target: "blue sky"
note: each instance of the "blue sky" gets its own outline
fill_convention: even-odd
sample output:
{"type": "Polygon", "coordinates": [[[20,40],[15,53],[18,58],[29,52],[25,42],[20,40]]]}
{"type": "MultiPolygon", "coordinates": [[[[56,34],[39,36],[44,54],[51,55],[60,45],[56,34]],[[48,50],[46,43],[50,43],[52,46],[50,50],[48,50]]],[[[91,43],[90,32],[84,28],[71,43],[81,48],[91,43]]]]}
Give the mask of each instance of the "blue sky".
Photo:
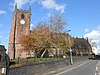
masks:
{"type": "Polygon", "coordinates": [[[35,25],[41,21],[45,21],[49,18],[50,18],[51,13],[58,13],[62,15],[66,20],[67,18],[67,23],[68,23],[66,27],[67,30],[71,30],[70,34],[72,35],[70,36],[81,37],[88,37],[91,41],[92,42],[96,42],[99,48],[100,42],[100,37],[99,39],[100,35],[100,0],[5,0],[7,1],[3,0],[0,0],[0,38],[1,44],[4,44],[8,50],[8,45],[10,30],[11,25],[12,21],[13,11],[14,13],[14,6],[16,2],[17,4],[19,9],[23,9],[28,10],[30,5],[32,6],[32,12],[31,21],[31,25],[35,25]]]}

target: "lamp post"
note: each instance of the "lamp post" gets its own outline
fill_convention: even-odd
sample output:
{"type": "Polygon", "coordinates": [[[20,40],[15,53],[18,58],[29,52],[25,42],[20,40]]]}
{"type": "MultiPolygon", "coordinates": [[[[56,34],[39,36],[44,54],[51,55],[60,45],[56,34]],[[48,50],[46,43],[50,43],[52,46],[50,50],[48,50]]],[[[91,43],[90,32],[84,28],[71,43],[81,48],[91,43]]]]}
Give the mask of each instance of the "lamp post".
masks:
{"type": "MultiPolygon", "coordinates": [[[[69,47],[70,55],[70,64],[73,65],[72,53],[71,45],[70,47],[71,41],[70,36],[68,36],[69,47]]],[[[67,33],[71,31],[72,30],[68,30],[67,33]]]]}

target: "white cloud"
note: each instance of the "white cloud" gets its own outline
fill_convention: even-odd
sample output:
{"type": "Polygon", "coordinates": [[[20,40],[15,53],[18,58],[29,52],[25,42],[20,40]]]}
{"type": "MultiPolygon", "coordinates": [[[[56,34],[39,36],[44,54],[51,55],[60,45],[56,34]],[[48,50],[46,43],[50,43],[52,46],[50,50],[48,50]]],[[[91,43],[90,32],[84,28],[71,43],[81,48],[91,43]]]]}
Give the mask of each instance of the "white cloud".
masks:
{"type": "Polygon", "coordinates": [[[83,30],[86,32],[87,32],[90,30],[88,29],[83,30]]]}
{"type": "Polygon", "coordinates": [[[94,40],[100,39],[100,32],[95,30],[91,31],[91,32],[84,35],[84,37],[87,37],[94,40]]]}
{"type": "Polygon", "coordinates": [[[66,6],[67,5],[59,5],[53,0],[43,0],[42,2],[42,6],[45,8],[50,9],[54,9],[58,11],[61,11],[63,13],[66,6]]]}
{"type": "Polygon", "coordinates": [[[2,38],[1,32],[0,34],[0,38],[2,38]]]}
{"type": "Polygon", "coordinates": [[[100,25],[99,25],[94,29],[100,31],[100,25]]]}
{"type": "Polygon", "coordinates": [[[90,41],[91,46],[94,42],[96,44],[99,49],[100,47],[100,31],[96,30],[95,30],[91,31],[91,32],[84,35],[84,39],[85,38],[89,37],[88,38],[90,41]]]}
{"type": "Polygon", "coordinates": [[[19,9],[23,7],[22,6],[30,2],[30,0],[15,0],[14,4],[15,6],[16,2],[19,9]]]}
{"type": "Polygon", "coordinates": [[[9,3],[8,7],[9,7],[10,10],[14,10],[14,3],[9,3]]]}
{"type": "Polygon", "coordinates": [[[25,4],[30,4],[30,5],[35,2],[39,0],[14,0],[14,2],[13,3],[9,3],[9,5],[10,9],[14,9],[14,7],[16,4],[17,2],[17,6],[20,10],[25,4]]]}
{"type": "Polygon", "coordinates": [[[38,2],[37,3],[42,5],[44,8],[48,9],[52,10],[51,9],[55,10],[60,11],[63,13],[66,6],[66,4],[60,4],[62,5],[57,4],[54,0],[14,0],[14,2],[13,3],[9,3],[10,9],[14,8],[12,9],[14,9],[15,4],[17,3],[18,8],[20,9],[26,4],[30,4],[30,5],[34,3],[34,2],[38,2]]]}
{"type": "Polygon", "coordinates": [[[7,11],[1,10],[0,9],[0,14],[5,14],[6,12],[7,11]]]}
{"type": "Polygon", "coordinates": [[[2,38],[2,36],[0,34],[0,38],[2,38]]]}
{"type": "Polygon", "coordinates": [[[34,24],[30,24],[30,29],[31,31],[34,26],[34,24]]]}
{"type": "Polygon", "coordinates": [[[51,17],[52,13],[48,13],[47,16],[50,17],[51,17]]]}
{"type": "Polygon", "coordinates": [[[99,24],[96,28],[95,26],[95,29],[89,33],[85,34],[84,37],[89,37],[87,38],[91,39],[91,42],[95,42],[98,46],[99,44],[98,48],[100,48],[100,26],[99,24]]]}

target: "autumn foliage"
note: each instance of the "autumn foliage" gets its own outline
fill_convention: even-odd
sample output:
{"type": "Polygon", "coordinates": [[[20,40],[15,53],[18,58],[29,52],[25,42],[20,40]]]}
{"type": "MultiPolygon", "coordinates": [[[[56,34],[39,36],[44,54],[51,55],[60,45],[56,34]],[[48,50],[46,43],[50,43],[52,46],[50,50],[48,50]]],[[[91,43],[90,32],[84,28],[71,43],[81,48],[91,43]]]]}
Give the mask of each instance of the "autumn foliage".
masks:
{"type": "Polygon", "coordinates": [[[36,50],[38,51],[45,50],[45,51],[49,49],[51,47],[58,49],[56,48],[58,48],[62,50],[66,50],[67,49],[69,44],[68,43],[68,37],[66,32],[65,31],[66,21],[62,19],[62,16],[57,14],[55,15],[54,16],[50,18],[49,22],[47,23],[42,22],[37,25],[38,26],[33,27],[32,32],[31,30],[31,34],[27,35],[23,35],[21,41],[22,45],[24,49],[22,50],[28,51],[33,50],[37,51],[36,50]]]}

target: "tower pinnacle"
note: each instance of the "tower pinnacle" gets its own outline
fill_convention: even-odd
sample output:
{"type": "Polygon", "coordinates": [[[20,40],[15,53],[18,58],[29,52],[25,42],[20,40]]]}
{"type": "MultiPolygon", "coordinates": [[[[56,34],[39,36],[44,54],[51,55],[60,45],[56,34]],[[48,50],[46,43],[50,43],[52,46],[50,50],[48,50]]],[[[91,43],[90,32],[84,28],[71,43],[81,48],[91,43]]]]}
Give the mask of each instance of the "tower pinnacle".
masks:
{"type": "Polygon", "coordinates": [[[17,8],[17,2],[15,5],[15,11],[17,8]]]}

